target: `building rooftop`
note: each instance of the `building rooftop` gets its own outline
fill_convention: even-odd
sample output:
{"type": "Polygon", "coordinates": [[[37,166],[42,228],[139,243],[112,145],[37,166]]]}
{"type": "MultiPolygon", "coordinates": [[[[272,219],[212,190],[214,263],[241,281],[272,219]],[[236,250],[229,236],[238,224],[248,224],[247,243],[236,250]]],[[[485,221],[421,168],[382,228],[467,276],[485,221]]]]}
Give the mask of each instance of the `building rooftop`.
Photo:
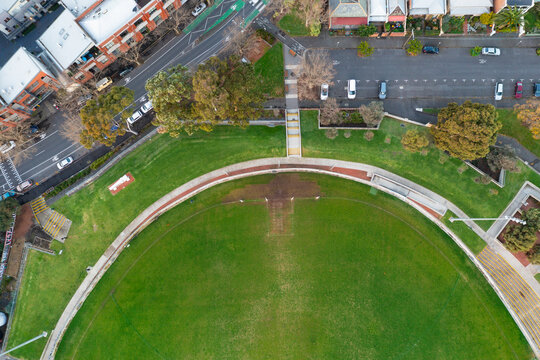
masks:
{"type": "Polygon", "coordinates": [[[22,46],[6,63],[0,70],[0,97],[8,104],[12,102],[30,83],[41,71],[53,76],[47,68],[35,57],[31,54],[22,46]]]}
{"type": "Polygon", "coordinates": [[[410,15],[431,15],[446,14],[446,0],[412,0],[409,12],[410,15]]]}
{"type": "Polygon", "coordinates": [[[46,49],[53,59],[62,70],[66,69],[86,51],[95,44],[92,40],[75,22],[75,17],[69,10],[64,10],[61,15],[57,18],[41,36],[38,40],[38,44],[42,47],[46,49]]]}
{"type": "Polygon", "coordinates": [[[83,17],[78,20],[79,24],[97,44],[100,44],[113,34],[119,29],[126,24],[138,13],[140,8],[134,0],[104,0],[97,6],[96,6],[83,17]]]}
{"type": "Polygon", "coordinates": [[[330,17],[367,17],[367,0],[329,0],[329,5],[330,17]]]}
{"type": "Polygon", "coordinates": [[[387,11],[386,0],[369,0],[369,17],[370,21],[382,21],[382,22],[386,21],[387,15],[387,11]]]}
{"type": "Polygon", "coordinates": [[[61,0],[65,8],[69,10],[75,17],[79,17],[82,13],[91,7],[94,3],[99,2],[99,0],[98,1],[94,0],[61,0]]]}
{"type": "Polygon", "coordinates": [[[507,5],[510,6],[532,6],[534,2],[534,0],[507,0],[507,5]]]}

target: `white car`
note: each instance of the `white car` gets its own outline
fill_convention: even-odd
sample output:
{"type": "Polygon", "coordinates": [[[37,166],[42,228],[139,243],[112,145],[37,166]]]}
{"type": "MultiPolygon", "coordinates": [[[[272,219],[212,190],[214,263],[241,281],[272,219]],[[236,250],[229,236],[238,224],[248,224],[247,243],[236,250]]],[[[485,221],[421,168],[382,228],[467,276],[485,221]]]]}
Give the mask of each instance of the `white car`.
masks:
{"type": "Polygon", "coordinates": [[[503,94],[503,83],[499,82],[496,83],[495,92],[495,100],[497,101],[502,100],[503,94]]]}
{"type": "Polygon", "coordinates": [[[355,99],[356,95],[356,80],[352,79],[350,79],[349,81],[348,79],[348,84],[347,91],[348,99],[355,99]]]}
{"type": "Polygon", "coordinates": [[[17,186],[16,189],[17,192],[21,192],[21,193],[33,186],[34,182],[30,179],[27,180],[17,186]]]}
{"type": "Polygon", "coordinates": [[[9,142],[1,146],[0,147],[0,151],[3,155],[4,154],[8,152],[16,146],[16,143],[13,141],[9,141],[9,142]]]}
{"type": "Polygon", "coordinates": [[[148,100],[145,104],[144,103],[140,110],[145,114],[151,110],[153,109],[152,101],[148,100]]]}
{"type": "Polygon", "coordinates": [[[329,89],[329,85],[327,84],[322,84],[321,87],[321,91],[320,98],[321,100],[325,100],[328,99],[329,89]]]}
{"type": "Polygon", "coordinates": [[[57,163],[58,170],[59,168],[60,170],[67,166],[73,162],[73,158],[70,156],[57,163]]]}
{"type": "Polygon", "coordinates": [[[489,55],[498,56],[502,53],[501,52],[499,48],[491,47],[485,47],[483,48],[482,49],[482,55],[489,55]]]}
{"type": "Polygon", "coordinates": [[[143,116],[143,113],[139,110],[138,110],[131,115],[133,116],[131,116],[126,120],[129,124],[133,124],[135,122],[143,116]]]}
{"type": "Polygon", "coordinates": [[[201,14],[207,6],[206,5],[204,2],[201,2],[200,4],[196,6],[194,10],[192,11],[192,15],[196,17],[197,16],[201,14]]]}

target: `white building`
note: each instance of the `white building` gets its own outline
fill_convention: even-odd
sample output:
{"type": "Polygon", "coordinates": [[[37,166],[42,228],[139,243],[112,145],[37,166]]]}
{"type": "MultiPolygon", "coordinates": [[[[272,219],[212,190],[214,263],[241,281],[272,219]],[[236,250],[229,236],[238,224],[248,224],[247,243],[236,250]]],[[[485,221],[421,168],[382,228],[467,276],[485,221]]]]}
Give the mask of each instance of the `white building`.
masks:
{"type": "Polygon", "coordinates": [[[47,9],[55,3],[55,1],[47,0],[0,0],[0,31],[7,39],[15,39],[22,31],[36,20],[46,13],[47,9]]]}
{"type": "Polygon", "coordinates": [[[450,6],[449,13],[453,16],[462,16],[469,15],[478,16],[484,13],[489,13],[493,5],[493,0],[450,0],[449,4],[450,6]]]}

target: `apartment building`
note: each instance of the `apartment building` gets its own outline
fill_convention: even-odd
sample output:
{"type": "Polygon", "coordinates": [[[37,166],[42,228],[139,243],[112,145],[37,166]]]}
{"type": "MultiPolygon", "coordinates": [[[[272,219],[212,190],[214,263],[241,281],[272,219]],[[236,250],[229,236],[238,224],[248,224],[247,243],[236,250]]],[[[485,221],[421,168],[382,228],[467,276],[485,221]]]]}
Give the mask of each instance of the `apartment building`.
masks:
{"type": "Polygon", "coordinates": [[[46,97],[58,89],[60,85],[48,68],[22,46],[0,69],[0,131],[8,127],[12,127],[18,122],[28,119],[32,113],[46,97]]]}
{"type": "Polygon", "coordinates": [[[9,40],[13,39],[20,35],[22,31],[46,13],[49,7],[58,1],[56,0],[0,0],[0,32],[9,40]]]}

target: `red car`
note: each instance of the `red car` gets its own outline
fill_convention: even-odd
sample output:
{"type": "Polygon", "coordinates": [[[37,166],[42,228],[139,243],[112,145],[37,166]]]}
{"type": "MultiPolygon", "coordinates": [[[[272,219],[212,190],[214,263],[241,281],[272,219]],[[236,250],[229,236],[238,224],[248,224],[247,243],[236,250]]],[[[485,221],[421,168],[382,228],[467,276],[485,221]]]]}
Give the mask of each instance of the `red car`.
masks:
{"type": "Polygon", "coordinates": [[[518,81],[515,86],[515,98],[518,99],[522,98],[523,90],[523,86],[522,82],[518,81]]]}

